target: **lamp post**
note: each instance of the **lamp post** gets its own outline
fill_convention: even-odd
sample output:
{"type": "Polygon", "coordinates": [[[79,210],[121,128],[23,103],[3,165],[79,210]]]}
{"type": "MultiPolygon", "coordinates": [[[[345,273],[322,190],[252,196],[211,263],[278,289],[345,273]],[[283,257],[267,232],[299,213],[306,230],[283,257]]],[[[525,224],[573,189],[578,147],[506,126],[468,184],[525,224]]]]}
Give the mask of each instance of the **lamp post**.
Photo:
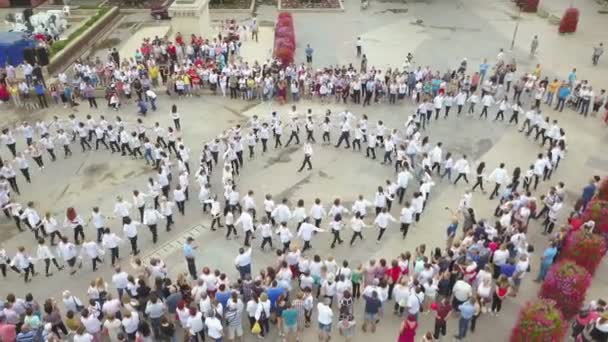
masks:
{"type": "Polygon", "coordinates": [[[516,24],[514,29],[512,38],[510,50],[513,51],[514,49],[515,42],[518,31],[519,24],[521,17],[521,6],[518,6],[518,15],[516,20],[516,24]]]}

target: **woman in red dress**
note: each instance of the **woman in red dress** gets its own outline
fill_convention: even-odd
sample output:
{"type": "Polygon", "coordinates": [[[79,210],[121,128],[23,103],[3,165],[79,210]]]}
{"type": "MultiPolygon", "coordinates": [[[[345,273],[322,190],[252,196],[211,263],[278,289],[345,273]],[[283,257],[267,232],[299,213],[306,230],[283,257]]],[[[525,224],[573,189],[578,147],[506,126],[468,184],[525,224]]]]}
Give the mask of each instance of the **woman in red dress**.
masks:
{"type": "Polygon", "coordinates": [[[418,327],[418,323],[416,320],[416,316],[412,315],[409,315],[406,320],[402,323],[400,333],[398,338],[398,342],[415,342],[415,337],[416,331],[418,327]]]}

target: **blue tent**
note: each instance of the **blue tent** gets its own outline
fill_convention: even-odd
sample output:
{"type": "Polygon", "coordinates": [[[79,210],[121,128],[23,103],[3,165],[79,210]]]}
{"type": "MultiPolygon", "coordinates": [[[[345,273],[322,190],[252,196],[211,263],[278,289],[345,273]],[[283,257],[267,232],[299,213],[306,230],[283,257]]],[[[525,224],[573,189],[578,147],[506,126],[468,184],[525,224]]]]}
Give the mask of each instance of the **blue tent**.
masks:
{"type": "Polygon", "coordinates": [[[23,50],[26,48],[32,48],[36,45],[33,39],[27,38],[27,34],[20,32],[0,32],[0,65],[4,66],[7,62],[12,65],[16,66],[22,63],[24,59],[23,50]]]}

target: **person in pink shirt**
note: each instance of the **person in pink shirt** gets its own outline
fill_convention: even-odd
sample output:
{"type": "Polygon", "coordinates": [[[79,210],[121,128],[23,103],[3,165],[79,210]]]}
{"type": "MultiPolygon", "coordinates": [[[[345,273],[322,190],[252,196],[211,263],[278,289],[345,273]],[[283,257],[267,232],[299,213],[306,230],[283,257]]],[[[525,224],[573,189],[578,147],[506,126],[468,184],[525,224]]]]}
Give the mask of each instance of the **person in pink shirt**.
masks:
{"type": "Polygon", "coordinates": [[[9,342],[16,341],[16,326],[12,324],[7,323],[6,320],[6,316],[2,313],[0,313],[0,341],[5,341],[9,342]]]}

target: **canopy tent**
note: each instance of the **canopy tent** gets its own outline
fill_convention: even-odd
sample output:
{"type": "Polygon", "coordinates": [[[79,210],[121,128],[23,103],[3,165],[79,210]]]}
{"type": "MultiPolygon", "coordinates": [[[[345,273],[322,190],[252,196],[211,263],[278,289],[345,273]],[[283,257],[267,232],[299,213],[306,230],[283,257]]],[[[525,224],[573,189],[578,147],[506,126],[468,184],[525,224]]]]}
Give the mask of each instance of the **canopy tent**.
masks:
{"type": "Polygon", "coordinates": [[[14,66],[21,64],[24,60],[24,49],[29,48],[34,48],[36,44],[34,40],[27,38],[27,35],[21,32],[0,32],[0,65],[3,66],[8,63],[14,66]]]}

